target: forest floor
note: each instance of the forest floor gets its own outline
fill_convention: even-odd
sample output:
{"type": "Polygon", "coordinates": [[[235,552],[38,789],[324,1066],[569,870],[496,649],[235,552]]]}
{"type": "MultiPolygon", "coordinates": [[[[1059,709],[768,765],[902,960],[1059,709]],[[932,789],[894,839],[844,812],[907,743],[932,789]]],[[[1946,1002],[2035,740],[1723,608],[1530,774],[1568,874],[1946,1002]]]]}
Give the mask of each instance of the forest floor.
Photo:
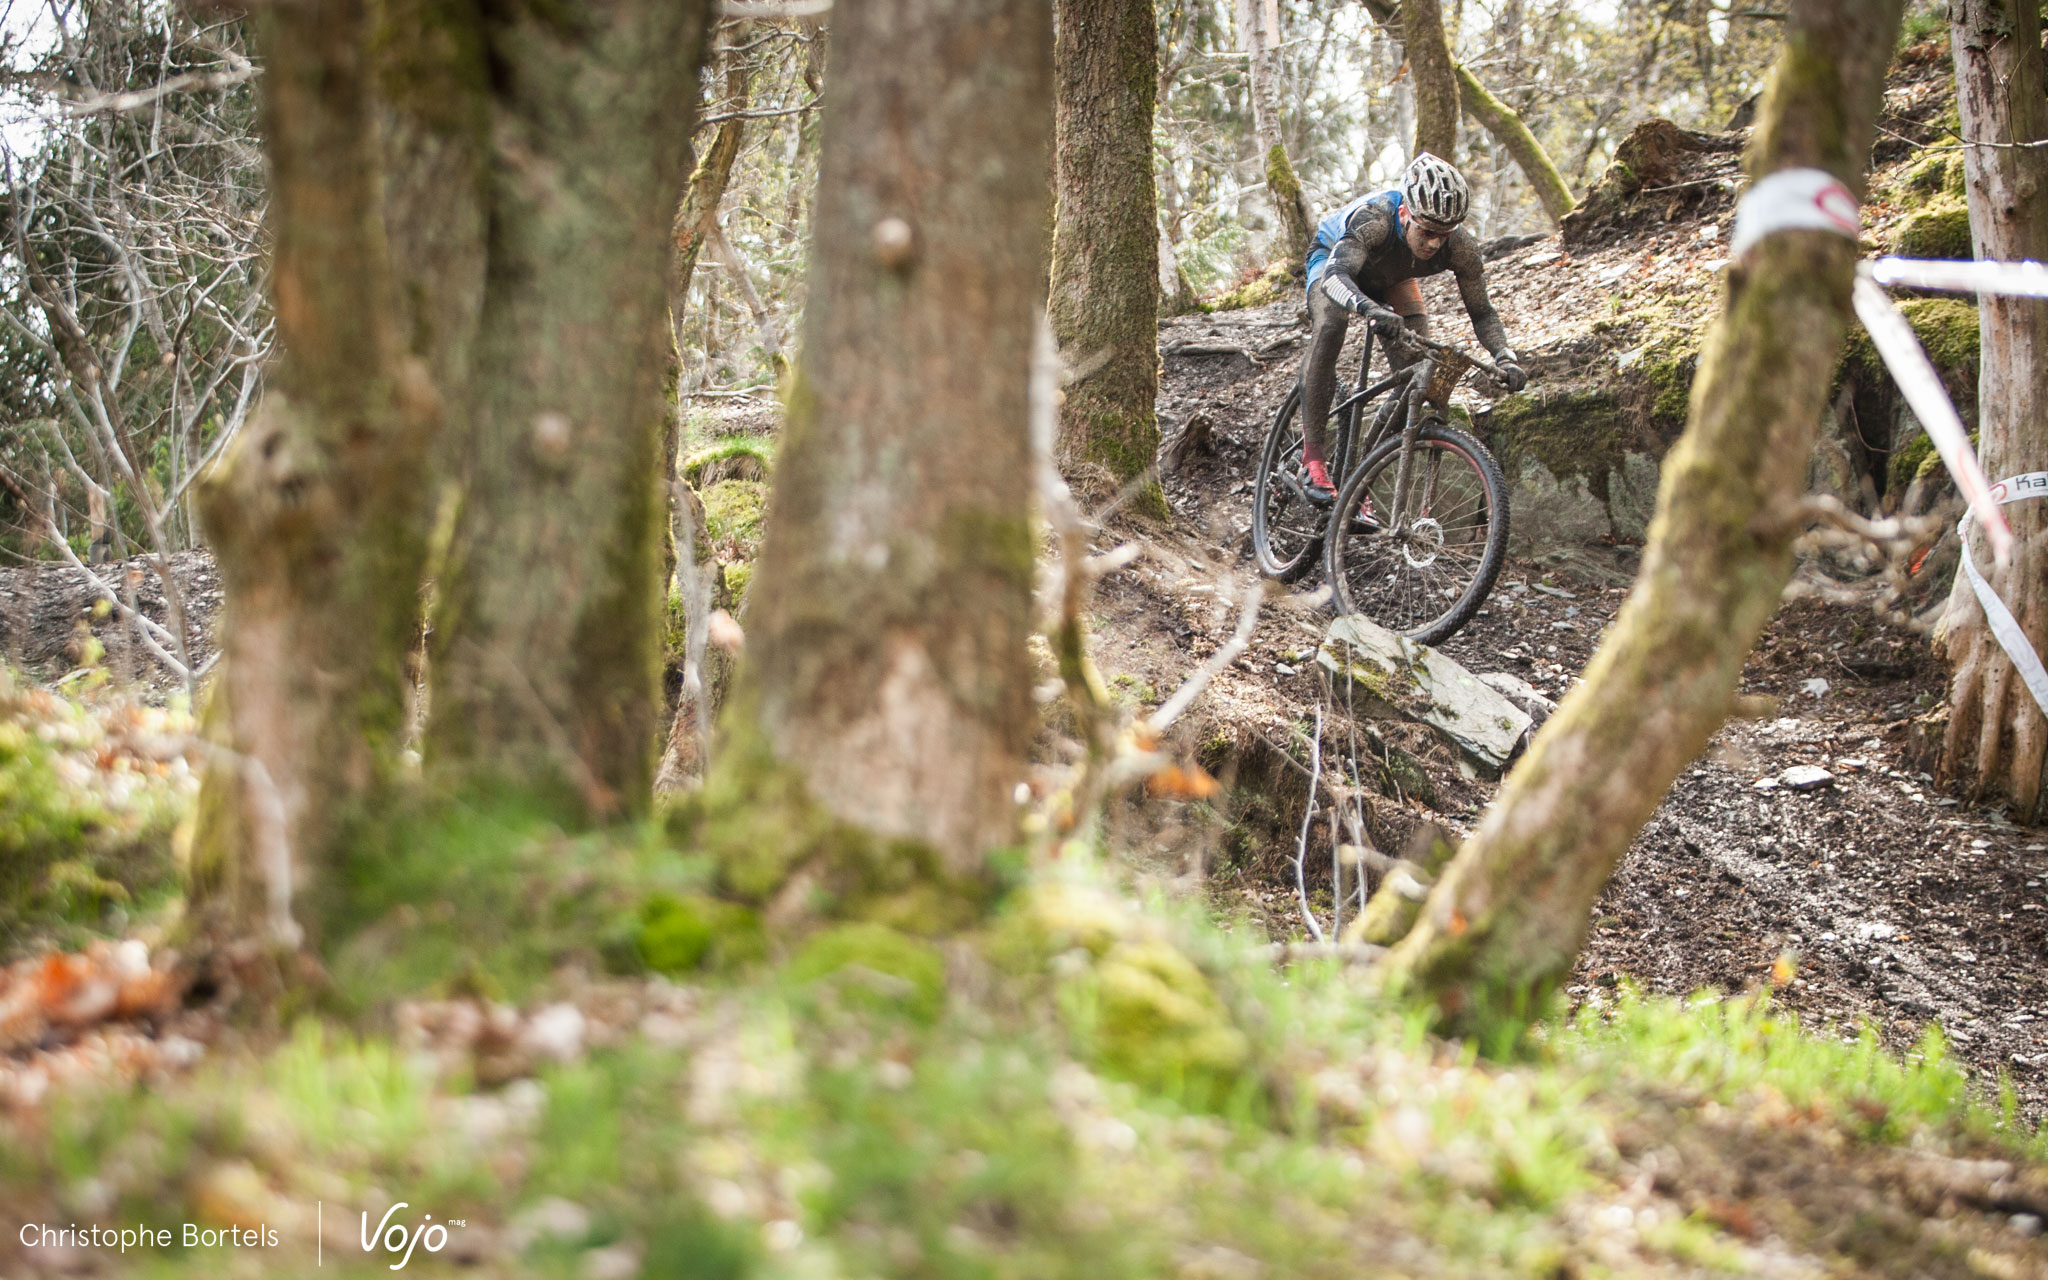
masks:
{"type": "MultiPolygon", "coordinates": [[[[1312,658],[1330,617],[1311,580],[1266,596],[1250,648],[1211,683],[1166,745],[1221,777],[1223,791],[1133,796],[1112,813],[1113,871],[1076,857],[1046,866],[983,932],[936,942],[867,924],[827,929],[768,961],[663,963],[653,939],[687,943],[703,869],[656,823],[576,837],[464,813],[420,837],[401,900],[331,957],[329,1004],[249,1025],[192,989],[171,945],[182,875],[175,852],[203,759],[183,692],[73,570],[0,570],[0,653],[27,681],[0,669],[0,802],[50,865],[33,886],[1,859],[0,954],[0,1275],[301,1275],[307,1252],[344,1275],[394,1271],[369,1223],[439,1221],[446,1253],[411,1260],[494,1276],[1002,1274],[1082,1278],[1404,1275],[2048,1276],[2048,1141],[2030,1127],[2048,1113],[2047,837],[1934,788],[1915,745],[1943,676],[1925,636],[1823,598],[1791,599],[1748,660],[1741,690],[1769,712],[1724,726],[1635,841],[1607,893],[1567,994],[1573,1007],[1497,1055],[1437,1039],[1339,959],[1276,961],[1265,940],[1300,936],[1293,866],[1311,724],[1328,719],[1323,765],[1366,777],[1373,839],[1393,851],[1432,831],[1468,832],[1497,791],[1418,725],[1369,723],[1360,753],[1312,658]],[[19,1223],[261,1229],[257,1248],[207,1241],[145,1250],[17,1244],[19,1223]],[[1813,790],[1780,781],[1795,764],[1827,771],[1813,790]]],[[[1132,710],[1156,705],[1231,635],[1255,579],[1247,542],[1253,463],[1307,334],[1297,298],[1165,323],[1160,419],[1169,436],[1200,424],[1165,476],[1171,525],[1110,521],[1096,549],[1131,539],[1145,554],[1100,582],[1089,617],[1097,665],[1132,710]]],[[[1695,325],[1710,303],[1727,202],[1717,176],[1683,207],[1573,252],[1554,239],[1509,248],[1488,272],[1511,334],[1549,385],[1590,386],[1638,340],[1613,298],[1655,299],[1661,326],[1695,325]]],[[[1569,694],[1626,594],[1640,549],[1614,537],[1511,562],[1482,612],[1443,649],[1473,671],[1514,673],[1554,699],[1569,694]]],[[[204,664],[221,594],[211,561],[195,552],[174,564],[204,664]]],[[[759,544],[759,477],[706,514],[737,561],[759,544]]],[[[161,621],[162,592],[137,560],[100,568],[101,580],[161,621]]],[[[754,403],[716,414],[713,436],[772,434],[773,408],[754,403]]],[[[1328,838],[1311,832],[1309,898],[1329,909],[1328,838]]],[[[1441,333],[1462,334],[1453,299],[1432,288],[1441,333]]],[[[714,949],[745,940],[695,920],[714,949]]]]}
{"type": "MultiPolygon", "coordinates": [[[[1887,1043],[1904,1050],[1936,1021],[1988,1090],[2005,1073],[2034,1121],[2048,1111],[2048,835],[1936,789],[1915,752],[1913,722],[1942,697],[1944,673],[1924,636],[1861,607],[1809,597],[1787,603],[1746,664],[1741,692],[1776,699],[1774,715],[1730,722],[1680,779],[1632,846],[1603,901],[1568,995],[1595,1004],[1623,980],[1663,993],[1759,988],[1787,958],[1799,975],[1776,998],[1819,1025],[1876,1027],[1887,1043]],[[1832,780],[1814,791],[1794,790],[1775,781],[1791,765],[1821,765],[1832,780]]],[[[1307,324],[1302,303],[1289,299],[1261,308],[1174,318],[1162,327],[1161,427],[1169,438],[1199,420],[1210,444],[1164,476],[1174,526],[1133,531],[1158,553],[1103,584],[1094,621],[1099,660],[1114,686],[1162,696],[1231,634],[1237,598],[1254,573],[1248,538],[1252,476],[1269,419],[1296,377],[1307,324]]],[[[1607,350],[1593,329],[1612,313],[1600,300],[1617,281],[1653,271],[1669,276],[1666,293],[1696,312],[1711,295],[1721,224],[1711,213],[1571,254],[1554,237],[1515,249],[1488,269],[1496,305],[1532,367],[1573,375],[1607,350]]],[[[1508,671],[1558,699],[1573,686],[1625,595],[1639,551],[1627,545],[1593,545],[1542,561],[1512,560],[1480,615],[1442,649],[1475,672],[1508,671]]],[[[1314,573],[1268,605],[1250,650],[1216,681],[1181,745],[1225,740],[1287,754],[1306,770],[1308,724],[1330,697],[1312,654],[1327,616],[1314,573]]],[[[1268,820],[1262,848],[1226,830],[1160,847],[1156,865],[1171,875],[1203,862],[1222,911],[1252,914],[1279,937],[1302,932],[1290,863],[1298,798],[1282,822],[1268,820]]],[[[1375,801],[1374,838],[1394,850],[1425,820],[1456,834],[1471,830],[1497,786],[1463,776],[1450,754],[1417,731],[1397,740],[1431,775],[1428,799],[1409,786],[1375,801]]],[[[1439,335],[1470,341],[1454,293],[1431,290],[1439,335]]],[[[1327,838],[1311,835],[1310,875],[1329,864],[1327,838]]],[[[1241,769],[1244,761],[1211,748],[1208,762],[1241,769]]],[[[1225,823],[1242,820],[1247,806],[1224,803],[1225,823]]]]}

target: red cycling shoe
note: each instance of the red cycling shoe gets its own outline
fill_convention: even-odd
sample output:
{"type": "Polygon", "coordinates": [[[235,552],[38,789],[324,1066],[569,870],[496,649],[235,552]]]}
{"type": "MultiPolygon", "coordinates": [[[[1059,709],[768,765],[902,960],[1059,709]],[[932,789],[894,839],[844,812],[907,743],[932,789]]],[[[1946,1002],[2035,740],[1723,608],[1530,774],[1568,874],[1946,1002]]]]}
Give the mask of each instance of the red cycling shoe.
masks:
{"type": "Polygon", "coordinates": [[[1325,502],[1333,500],[1335,493],[1335,487],[1327,471],[1326,463],[1321,460],[1310,460],[1305,463],[1306,482],[1304,488],[1312,501],[1325,502]]]}

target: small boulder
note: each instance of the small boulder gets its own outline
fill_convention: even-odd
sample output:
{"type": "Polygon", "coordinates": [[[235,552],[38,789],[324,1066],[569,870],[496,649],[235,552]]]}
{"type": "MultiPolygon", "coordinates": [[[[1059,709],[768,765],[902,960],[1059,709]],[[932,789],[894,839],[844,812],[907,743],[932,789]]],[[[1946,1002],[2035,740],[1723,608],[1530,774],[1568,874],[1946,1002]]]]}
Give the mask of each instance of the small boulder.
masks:
{"type": "Polygon", "coordinates": [[[1357,615],[1345,615],[1330,624],[1317,655],[1318,664],[1351,684],[1349,703],[1355,713],[1377,719],[1410,720],[1428,725],[1488,776],[1497,777],[1516,755],[1532,722],[1531,716],[1461,665],[1436,650],[1407,639],[1357,615]]]}
{"type": "Polygon", "coordinates": [[[1795,791],[1809,791],[1832,785],[1835,776],[1827,769],[1814,765],[1794,765],[1781,772],[1777,780],[1787,789],[1795,791]]]}

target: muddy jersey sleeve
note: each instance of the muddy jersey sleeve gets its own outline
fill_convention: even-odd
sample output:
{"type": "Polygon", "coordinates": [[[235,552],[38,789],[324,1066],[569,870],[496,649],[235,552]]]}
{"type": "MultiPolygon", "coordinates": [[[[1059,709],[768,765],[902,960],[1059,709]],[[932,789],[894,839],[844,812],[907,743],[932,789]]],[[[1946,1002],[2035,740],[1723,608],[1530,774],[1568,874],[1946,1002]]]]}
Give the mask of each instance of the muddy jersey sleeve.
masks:
{"type": "Polygon", "coordinates": [[[1321,287],[1327,296],[1346,309],[1360,313],[1379,306],[1357,285],[1357,277],[1364,270],[1372,255],[1385,245],[1393,232],[1392,219],[1385,211],[1368,206],[1356,216],[1332,249],[1328,266],[1321,280],[1321,287]]]}
{"type": "Polygon", "coordinates": [[[1490,353],[1498,353],[1509,346],[1502,322],[1488,295],[1484,278],[1483,261],[1477,240],[1463,231],[1452,234],[1443,251],[1448,255],[1450,268],[1458,283],[1464,305],[1480,343],[1490,353]]]}

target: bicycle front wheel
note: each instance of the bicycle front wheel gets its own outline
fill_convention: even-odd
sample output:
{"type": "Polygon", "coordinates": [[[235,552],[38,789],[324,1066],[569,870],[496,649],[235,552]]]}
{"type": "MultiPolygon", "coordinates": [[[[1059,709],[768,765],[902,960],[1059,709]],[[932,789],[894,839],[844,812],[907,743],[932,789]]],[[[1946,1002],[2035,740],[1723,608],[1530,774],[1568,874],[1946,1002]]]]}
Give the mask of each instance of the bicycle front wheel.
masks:
{"type": "Polygon", "coordinates": [[[1388,439],[1357,468],[1337,498],[1325,538],[1326,571],[1340,612],[1357,614],[1426,645],[1443,642],[1469,621],[1493,586],[1503,565],[1508,537],[1506,486],[1497,463],[1482,444],[1464,431],[1432,423],[1419,430],[1412,455],[1406,514],[1398,528],[1385,527],[1392,510],[1403,441],[1388,439]]]}
{"type": "Polygon", "coordinates": [[[1266,438],[1255,480],[1252,517],[1252,541],[1258,567],[1265,576],[1283,582],[1294,582],[1310,569],[1321,551],[1327,509],[1309,501],[1303,488],[1302,437],[1298,424],[1301,392],[1297,384],[1277,413],[1266,438]]]}

